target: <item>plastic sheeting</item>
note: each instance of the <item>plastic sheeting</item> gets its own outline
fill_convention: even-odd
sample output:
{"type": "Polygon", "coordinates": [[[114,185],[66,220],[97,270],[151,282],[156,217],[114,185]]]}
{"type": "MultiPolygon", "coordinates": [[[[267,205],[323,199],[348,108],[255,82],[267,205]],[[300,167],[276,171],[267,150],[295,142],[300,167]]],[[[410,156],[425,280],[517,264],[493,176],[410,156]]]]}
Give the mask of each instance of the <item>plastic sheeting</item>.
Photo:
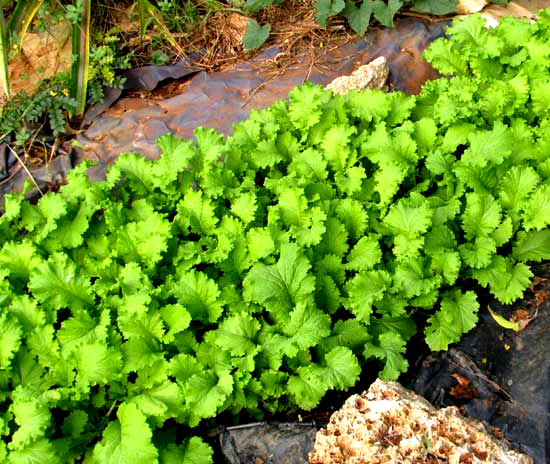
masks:
{"type": "MultiPolygon", "coordinates": [[[[543,280],[512,306],[503,306],[493,299],[486,299],[485,305],[481,305],[479,323],[470,333],[466,334],[457,346],[449,351],[432,354],[423,359],[420,366],[410,373],[413,379],[411,387],[436,406],[460,405],[466,413],[495,427],[521,451],[531,456],[537,464],[550,463],[550,355],[550,280],[543,280]],[[517,332],[504,328],[495,322],[487,310],[487,304],[496,312],[509,319],[515,311],[520,310],[536,316],[525,329],[517,332]],[[457,385],[456,374],[471,382],[469,386],[461,389],[457,385]]],[[[533,268],[535,276],[550,278],[550,264],[546,263],[533,268]]]]}

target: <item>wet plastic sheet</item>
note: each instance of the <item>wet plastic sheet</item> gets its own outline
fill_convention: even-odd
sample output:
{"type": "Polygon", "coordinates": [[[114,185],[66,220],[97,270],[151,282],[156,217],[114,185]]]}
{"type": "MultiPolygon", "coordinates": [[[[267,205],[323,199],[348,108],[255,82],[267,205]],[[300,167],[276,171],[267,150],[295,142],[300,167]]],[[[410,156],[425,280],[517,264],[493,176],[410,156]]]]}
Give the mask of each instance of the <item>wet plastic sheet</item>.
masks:
{"type": "Polygon", "coordinates": [[[308,462],[308,454],[313,448],[318,427],[316,423],[267,423],[263,422],[227,428],[219,437],[220,446],[223,457],[228,464],[240,464],[244,463],[261,464],[304,464],[308,462]]]}
{"type": "MultiPolygon", "coordinates": [[[[487,310],[487,304],[480,306],[480,322],[453,350],[432,354],[424,359],[420,368],[411,373],[413,380],[411,387],[436,406],[462,405],[466,413],[497,428],[520,450],[531,456],[537,464],[544,464],[550,461],[550,354],[550,281],[546,280],[535,287],[533,292],[527,291],[524,299],[517,302],[511,307],[504,307],[494,300],[489,301],[489,306],[498,313],[509,319],[514,311],[523,309],[534,315],[537,310],[537,316],[524,330],[517,332],[505,329],[496,323],[487,310]],[[458,385],[452,374],[458,374],[471,381],[472,389],[461,398],[454,397],[449,392],[458,385]]],[[[550,263],[534,267],[535,275],[550,279],[550,263]]]]}

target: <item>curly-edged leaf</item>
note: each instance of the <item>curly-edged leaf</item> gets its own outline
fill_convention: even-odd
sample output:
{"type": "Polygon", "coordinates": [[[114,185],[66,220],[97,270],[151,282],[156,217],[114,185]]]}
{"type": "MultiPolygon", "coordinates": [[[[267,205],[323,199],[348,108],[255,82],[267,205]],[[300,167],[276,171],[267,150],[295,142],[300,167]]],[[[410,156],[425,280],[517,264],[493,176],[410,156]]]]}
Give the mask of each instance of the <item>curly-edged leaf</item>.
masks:
{"type": "Polygon", "coordinates": [[[524,232],[518,233],[518,237],[515,245],[512,251],[512,256],[519,261],[525,262],[528,261],[533,261],[537,262],[543,260],[550,259],[550,230],[546,229],[545,230],[524,232]]]}
{"type": "Polygon", "coordinates": [[[383,222],[395,235],[400,234],[408,238],[413,239],[426,232],[431,224],[432,211],[427,200],[420,195],[401,200],[392,205],[388,213],[383,222]]]}
{"type": "Polygon", "coordinates": [[[168,446],[160,448],[160,461],[164,464],[213,464],[213,455],[214,453],[211,447],[200,438],[194,436],[184,440],[181,445],[169,444],[168,446]]]}
{"type": "Polygon", "coordinates": [[[302,301],[298,303],[290,314],[288,322],[283,327],[283,333],[291,338],[292,342],[301,350],[307,349],[316,345],[324,338],[329,335],[331,322],[330,316],[321,311],[312,305],[302,301]]]}
{"type": "Polygon", "coordinates": [[[153,185],[161,189],[171,182],[176,181],[181,173],[190,165],[190,161],[196,156],[197,152],[195,144],[191,141],[180,139],[168,133],[155,140],[157,145],[161,151],[161,155],[159,159],[153,166],[154,177],[152,181],[153,185]]]}
{"type": "Polygon", "coordinates": [[[9,271],[9,280],[15,283],[26,284],[31,276],[33,269],[40,261],[36,253],[36,250],[33,244],[26,241],[17,243],[9,241],[5,243],[0,252],[0,264],[2,268],[9,271]]]}
{"type": "Polygon", "coordinates": [[[93,456],[96,461],[107,464],[151,464],[158,463],[158,451],[152,442],[152,432],[143,413],[139,411],[135,404],[130,404],[124,403],[119,406],[117,413],[118,420],[110,422],[106,429],[104,430],[101,441],[94,446],[93,456]]]}
{"type": "Polygon", "coordinates": [[[122,357],[121,352],[102,343],[97,343],[83,345],[79,346],[74,355],[77,369],[77,385],[85,391],[94,385],[104,385],[117,380],[120,376],[122,365],[122,357]]]}
{"type": "Polygon", "coordinates": [[[400,374],[405,372],[408,367],[408,363],[404,356],[406,342],[397,332],[386,332],[379,335],[377,344],[371,343],[367,343],[364,350],[363,355],[365,359],[374,358],[381,359],[384,363],[384,367],[380,374],[380,378],[387,380],[396,380],[400,374]]]}
{"type": "Polygon", "coordinates": [[[188,191],[177,207],[178,212],[175,221],[185,233],[190,231],[200,235],[214,234],[218,219],[215,214],[214,208],[210,200],[203,195],[201,191],[188,191]]]}
{"type": "Polygon", "coordinates": [[[506,174],[500,185],[499,194],[500,201],[503,207],[514,212],[518,212],[523,201],[528,198],[538,185],[540,178],[534,169],[529,166],[513,166],[506,174]]]}
{"type": "Polygon", "coordinates": [[[325,355],[325,375],[332,388],[344,390],[353,386],[358,379],[361,371],[357,358],[349,348],[343,346],[339,346],[334,348],[325,355]]]}
{"type": "Polygon", "coordinates": [[[22,328],[15,317],[4,313],[0,315],[0,369],[9,369],[12,358],[19,349],[22,335],[22,328]]]}
{"type": "Polygon", "coordinates": [[[375,270],[371,271],[364,271],[359,273],[346,284],[346,290],[349,296],[347,303],[345,305],[357,318],[361,322],[368,324],[373,310],[373,304],[378,301],[382,300],[387,290],[391,286],[392,278],[388,272],[381,270],[375,270]]]}
{"type": "Polygon", "coordinates": [[[340,221],[344,224],[347,232],[352,239],[359,240],[363,235],[367,227],[368,214],[366,210],[360,202],[347,197],[346,199],[340,200],[337,204],[336,211],[336,215],[340,221]]]}
{"type": "Polygon", "coordinates": [[[320,121],[322,113],[321,105],[327,94],[320,86],[307,83],[303,86],[294,88],[289,94],[290,103],[288,109],[288,114],[290,119],[296,128],[302,131],[306,131],[320,121]]]}
{"type": "Polygon", "coordinates": [[[542,187],[538,188],[524,204],[524,213],[523,222],[526,230],[541,230],[550,225],[550,185],[543,185],[542,187]]]}
{"type": "Polygon", "coordinates": [[[315,277],[309,271],[311,267],[309,262],[296,244],[283,244],[280,249],[280,256],[277,264],[269,265],[259,263],[253,266],[243,281],[244,291],[244,297],[246,301],[252,301],[266,307],[276,319],[286,320],[290,311],[298,302],[306,300],[314,294],[315,277]]]}
{"type": "Polygon", "coordinates": [[[185,307],[191,315],[193,320],[199,321],[205,324],[216,322],[223,312],[223,303],[220,299],[220,291],[216,282],[209,278],[205,274],[192,270],[183,273],[178,281],[172,285],[172,294],[177,298],[179,303],[185,307]]]}
{"type": "Polygon", "coordinates": [[[324,369],[317,365],[312,365],[306,367],[302,366],[297,369],[298,375],[294,375],[289,378],[287,385],[287,389],[295,403],[302,409],[307,411],[312,409],[317,406],[324,395],[329,388],[329,384],[324,376],[324,369]]]}
{"type": "Polygon", "coordinates": [[[13,415],[18,428],[13,432],[9,448],[13,450],[22,450],[32,442],[44,436],[46,430],[51,424],[51,414],[46,404],[29,391],[18,387],[13,394],[12,402],[10,409],[13,415]]]}
{"type": "Polygon", "coordinates": [[[241,356],[253,353],[257,350],[257,346],[255,340],[258,334],[260,328],[260,324],[257,319],[250,315],[245,313],[238,313],[224,320],[216,331],[215,343],[222,349],[229,351],[232,356],[241,356]]]}
{"type": "Polygon", "coordinates": [[[486,194],[470,193],[466,195],[466,207],[462,217],[463,228],[467,240],[470,240],[481,237],[486,237],[494,231],[500,223],[501,213],[501,207],[498,201],[497,202],[493,196],[486,194]]]}
{"type": "Polygon", "coordinates": [[[46,319],[46,312],[37,304],[36,300],[31,298],[27,295],[23,295],[14,298],[8,308],[8,313],[14,316],[24,330],[25,333],[31,333],[36,328],[45,325],[46,319]]]}
{"type": "Polygon", "coordinates": [[[351,154],[348,146],[350,139],[356,132],[356,128],[352,126],[340,124],[338,125],[333,125],[324,135],[321,145],[325,159],[327,160],[330,167],[334,172],[340,172],[344,171],[348,164],[348,158],[351,154]]]}
{"type": "Polygon", "coordinates": [[[371,340],[372,338],[366,325],[355,319],[348,319],[346,320],[338,320],[334,326],[329,337],[328,336],[318,348],[321,352],[326,353],[332,349],[340,346],[349,348],[353,351],[356,352],[364,347],[365,343],[371,340]]]}
{"type": "Polygon", "coordinates": [[[182,305],[176,304],[163,306],[160,310],[162,318],[165,323],[167,331],[163,337],[163,343],[169,343],[173,342],[176,335],[188,328],[191,322],[191,316],[187,310],[182,305]]]}
{"type": "Polygon", "coordinates": [[[151,161],[136,153],[123,153],[117,159],[113,166],[110,167],[107,176],[107,180],[112,183],[121,178],[125,180],[125,183],[128,187],[142,198],[152,193],[155,184],[155,180],[151,161]]]}
{"type": "Polygon", "coordinates": [[[460,256],[464,263],[475,269],[483,268],[487,267],[490,263],[497,250],[496,243],[492,238],[486,237],[480,237],[471,242],[464,243],[458,247],[460,256]]]}
{"type": "Polygon", "coordinates": [[[501,164],[512,152],[512,140],[509,128],[500,122],[496,122],[492,130],[488,131],[479,130],[471,133],[468,137],[471,146],[462,154],[461,162],[473,166],[484,167],[490,164],[501,164]]]}
{"type": "Polygon", "coordinates": [[[231,394],[233,390],[233,379],[230,373],[226,371],[216,373],[212,370],[205,370],[190,377],[183,387],[186,408],[190,416],[188,421],[190,426],[194,427],[204,418],[214,417],[224,403],[231,394]]]}
{"type": "Polygon", "coordinates": [[[447,292],[443,295],[439,310],[427,320],[431,324],[425,329],[426,341],[432,351],[448,350],[448,345],[459,341],[462,335],[475,327],[478,318],[477,313],[479,306],[475,293],[471,291],[462,294],[458,288],[447,292]]]}
{"type": "Polygon", "coordinates": [[[461,260],[458,252],[450,250],[441,250],[431,255],[431,269],[434,274],[443,276],[446,283],[453,286],[459,275],[461,267],[461,260]]]}
{"type": "Polygon", "coordinates": [[[275,250],[275,244],[268,229],[260,228],[252,228],[248,230],[247,239],[249,254],[254,261],[257,261],[272,254],[275,250]]]}
{"type": "Polygon", "coordinates": [[[77,310],[91,306],[94,302],[91,294],[91,285],[89,280],[78,275],[76,266],[65,254],[55,253],[48,260],[37,265],[31,277],[29,284],[29,288],[34,296],[41,302],[57,310],[66,307],[76,311],[77,310]]]}
{"type": "Polygon", "coordinates": [[[61,328],[57,331],[56,335],[61,347],[62,353],[66,356],[80,346],[84,344],[99,342],[98,343],[106,342],[107,336],[107,331],[110,324],[110,312],[107,310],[102,310],[99,320],[92,318],[88,312],[84,311],[77,312],[74,317],[69,318],[62,323],[61,328]]]}
{"type": "Polygon", "coordinates": [[[503,303],[508,304],[514,302],[516,299],[521,297],[530,284],[533,274],[528,266],[523,263],[515,263],[511,260],[495,254],[491,263],[487,268],[475,270],[472,277],[476,278],[481,285],[485,286],[489,285],[490,291],[503,303]]]}

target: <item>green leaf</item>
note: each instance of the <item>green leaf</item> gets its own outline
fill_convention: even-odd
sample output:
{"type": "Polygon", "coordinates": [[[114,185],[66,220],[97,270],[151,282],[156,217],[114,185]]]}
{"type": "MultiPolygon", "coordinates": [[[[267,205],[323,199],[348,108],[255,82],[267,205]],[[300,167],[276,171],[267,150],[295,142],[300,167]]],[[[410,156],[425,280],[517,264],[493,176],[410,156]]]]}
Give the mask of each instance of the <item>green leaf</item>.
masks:
{"type": "Polygon", "coordinates": [[[140,412],[134,404],[130,404],[122,403],[117,410],[117,415],[118,421],[111,421],[103,433],[102,439],[94,448],[93,455],[94,459],[98,462],[109,464],[132,464],[145,463],[149,464],[158,463],[158,451],[152,443],[152,433],[144,414],[140,412]]]}
{"type": "Polygon", "coordinates": [[[213,464],[213,451],[211,447],[200,438],[194,436],[184,440],[181,445],[169,444],[168,446],[160,448],[160,462],[163,464],[213,464]]]}
{"type": "Polygon", "coordinates": [[[13,242],[6,242],[2,248],[0,254],[0,264],[2,267],[10,272],[10,280],[24,284],[28,282],[34,268],[40,261],[36,254],[36,250],[32,243],[26,242],[15,243],[13,242]]]}
{"type": "Polygon", "coordinates": [[[116,380],[120,377],[120,373],[122,365],[121,353],[113,348],[109,348],[102,343],[94,343],[80,346],[75,353],[75,358],[77,370],[77,385],[85,391],[93,385],[105,385],[116,380]]]}
{"type": "Polygon", "coordinates": [[[334,16],[341,12],[344,8],[345,4],[344,0],[316,0],[316,6],[315,4],[316,13],[316,17],[317,21],[322,28],[326,28],[327,24],[326,22],[329,17],[334,16]]]}
{"type": "Polygon", "coordinates": [[[435,351],[448,349],[448,345],[459,341],[462,335],[475,327],[478,318],[477,313],[479,306],[475,293],[471,291],[461,293],[458,289],[447,292],[443,295],[439,311],[428,319],[429,325],[425,330],[426,336],[426,340],[431,350],[435,351]]]}
{"type": "Polygon", "coordinates": [[[245,301],[252,301],[266,307],[276,319],[286,320],[288,312],[299,302],[305,300],[313,295],[315,279],[309,272],[311,265],[296,244],[283,244],[280,249],[280,256],[278,262],[272,265],[258,264],[254,265],[245,277],[243,284],[245,301]]]}
{"type": "Polygon", "coordinates": [[[331,322],[330,316],[311,305],[309,305],[305,302],[298,302],[291,313],[288,322],[282,327],[282,332],[289,337],[291,337],[292,343],[302,350],[318,345],[322,339],[329,335],[331,322]]]}
{"type": "Polygon", "coordinates": [[[372,12],[372,4],[370,0],[363,0],[358,8],[353,0],[346,0],[344,9],[341,14],[347,19],[349,24],[354,31],[356,33],[360,36],[364,35],[370,23],[372,12]]]}
{"type": "Polygon", "coordinates": [[[48,305],[54,309],[69,308],[75,311],[93,305],[93,300],[91,293],[91,286],[89,280],[78,275],[76,266],[65,254],[55,253],[45,262],[40,263],[35,269],[29,283],[29,287],[33,295],[41,302],[48,305]]]}
{"type": "Polygon", "coordinates": [[[550,230],[546,229],[545,230],[537,231],[522,232],[518,233],[518,237],[515,245],[512,251],[512,256],[519,261],[523,262],[530,261],[538,262],[546,259],[550,259],[550,230]]]}
{"type": "Polygon", "coordinates": [[[352,387],[358,379],[361,371],[358,360],[350,349],[342,346],[334,348],[325,355],[326,371],[327,379],[331,386],[331,388],[342,390],[352,387]]]}
{"type": "Polygon", "coordinates": [[[260,328],[260,324],[257,319],[250,315],[243,313],[239,313],[224,320],[216,331],[215,343],[222,349],[229,351],[232,356],[241,356],[257,352],[257,346],[255,340],[260,328]]]}
{"type": "Polygon", "coordinates": [[[85,411],[81,410],[77,410],[72,412],[67,416],[63,422],[62,429],[63,433],[67,436],[74,438],[78,438],[84,431],[85,427],[89,420],[89,416],[85,411]]]}
{"type": "Polygon", "coordinates": [[[346,269],[358,271],[370,270],[382,260],[382,254],[378,238],[374,235],[369,235],[361,238],[349,253],[347,259],[346,269]]]}
{"type": "Polygon", "coordinates": [[[393,27],[393,18],[396,12],[403,6],[404,2],[403,0],[388,0],[386,4],[380,0],[371,0],[373,13],[376,19],[383,25],[389,27],[393,27]]]}
{"type": "Polygon", "coordinates": [[[13,394],[13,402],[10,409],[14,416],[15,422],[19,427],[13,432],[12,439],[9,446],[12,450],[21,450],[36,440],[43,437],[46,430],[51,424],[51,414],[46,404],[33,396],[31,392],[27,390],[18,388],[13,394]]]}
{"type": "Polygon", "coordinates": [[[245,51],[257,49],[261,47],[268,38],[271,30],[271,24],[266,24],[261,27],[255,19],[250,19],[247,24],[245,34],[243,38],[243,47],[245,51]]]}
{"type": "Polygon", "coordinates": [[[491,292],[503,303],[508,304],[514,302],[516,299],[521,297],[530,284],[533,274],[527,265],[523,263],[514,263],[511,259],[507,259],[501,256],[497,255],[493,257],[491,264],[486,268],[473,271],[473,277],[477,279],[481,285],[485,286],[489,285],[491,292]]]}
{"type": "Polygon", "coordinates": [[[223,303],[220,299],[220,291],[217,284],[213,280],[208,278],[205,274],[195,271],[187,271],[181,275],[180,279],[172,286],[172,294],[177,298],[179,303],[188,310],[193,320],[199,321],[205,324],[216,322],[223,312],[223,303]]]}
{"type": "Polygon", "coordinates": [[[494,231],[500,222],[501,212],[501,208],[499,202],[494,199],[491,195],[483,195],[475,193],[470,193],[466,195],[466,208],[462,216],[462,221],[466,239],[470,240],[481,237],[486,237],[494,231]]]}
{"type": "Polygon", "coordinates": [[[456,11],[457,5],[457,0],[415,0],[414,7],[415,10],[422,13],[429,13],[435,15],[445,15],[457,12],[456,11]]]}
{"type": "Polygon", "coordinates": [[[324,370],[318,366],[313,365],[306,367],[300,367],[297,369],[298,375],[294,375],[289,378],[287,386],[287,390],[296,404],[302,409],[307,411],[312,409],[317,406],[321,399],[329,388],[327,381],[323,376],[324,370]]]}
{"type": "Polygon", "coordinates": [[[0,369],[10,369],[11,360],[15,354],[19,349],[20,342],[22,337],[22,328],[15,318],[5,313],[0,315],[0,369]]]}
{"type": "Polygon", "coordinates": [[[550,225],[550,185],[544,185],[536,190],[524,204],[524,209],[525,213],[523,218],[524,226],[527,231],[532,230],[541,230],[550,225]]]}
{"type": "Polygon", "coordinates": [[[167,331],[163,338],[163,342],[168,343],[173,342],[175,335],[183,331],[189,327],[192,318],[188,311],[181,305],[174,304],[163,306],[160,310],[162,318],[166,325],[167,331]]]}
{"type": "Polygon", "coordinates": [[[214,417],[219,409],[226,401],[233,390],[233,377],[227,372],[223,371],[217,374],[211,370],[206,370],[190,377],[183,388],[185,399],[186,407],[190,415],[188,423],[192,427],[196,426],[203,418],[214,417]]]}
{"type": "Polygon", "coordinates": [[[379,335],[378,344],[367,343],[363,354],[366,360],[373,357],[384,361],[384,367],[379,377],[386,380],[396,380],[400,374],[405,372],[408,367],[408,363],[404,356],[406,341],[397,333],[393,332],[386,332],[379,335]]]}
{"type": "Polygon", "coordinates": [[[364,271],[359,273],[346,284],[346,290],[349,296],[348,301],[346,305],[352,313],[356,315],[357,319],[363,323],[368,324],[373,310],[373,304],[382,299],[392,282],[391,276],[388,272],[381,270],[375,270],[371,271],[364,271]]]}
{"type": "Polygon", "coordinates": [[[180,139],[168,133],[158,138],[156,142],[161,151],[161,155],[159,161],[155,163],[153,168],[155,176],[153,182],[155,186],[162,189],[170,182],[175,182],[180,174],[189,166],[191,161],[196,155],[196,148],[192,142],[180,139]]]}

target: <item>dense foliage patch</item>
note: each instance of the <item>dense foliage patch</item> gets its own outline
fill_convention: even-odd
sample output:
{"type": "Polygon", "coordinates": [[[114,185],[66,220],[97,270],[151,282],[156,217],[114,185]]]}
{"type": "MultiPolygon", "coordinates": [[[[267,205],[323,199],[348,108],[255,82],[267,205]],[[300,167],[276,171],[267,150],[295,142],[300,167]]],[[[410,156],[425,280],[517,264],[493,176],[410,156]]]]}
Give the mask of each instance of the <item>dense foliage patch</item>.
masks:
{"type": "Polygon", "coordinates": [[[550,93],[550,15],[544,12],[536,25],[506,18],[497,30],[485,30],[480,16],[458,22],[449,30],[453,40],[434,42],[427,55],[441,71],[456,76],[428,83],[419,97],[371,90],[337,97],[311,84],[293,90],[288,98],[236,125],[230,138],[200,127],[195,131],[196,143],[166,135],[160,138],[161,159],[152,162],[136,154],[122,154],[101,183],[88,181],[85,163],[69,174],[69,184],[31,204],[19,193],[8,197],[0,224],[0,298],[3,308],[0,317],[0,456],[14,463],[77,461],[86,455],[86,462],[209,462],[212,451],[198,438],[183,438],[175,423],[193,427],[223,411],[261,414],[292,408],[313,409],[328,390],[351,388],[370,359],[381,361],[381,376],[393,380],[406,370],[405,343],[419,330],[433,350],[445,349],[476,324],[478,305],[474,283],[487,287],[500,301],[511,302],[521,296],[533,276],[526,263],[550,257],[550,135],[548,120],[550,93]]]}

